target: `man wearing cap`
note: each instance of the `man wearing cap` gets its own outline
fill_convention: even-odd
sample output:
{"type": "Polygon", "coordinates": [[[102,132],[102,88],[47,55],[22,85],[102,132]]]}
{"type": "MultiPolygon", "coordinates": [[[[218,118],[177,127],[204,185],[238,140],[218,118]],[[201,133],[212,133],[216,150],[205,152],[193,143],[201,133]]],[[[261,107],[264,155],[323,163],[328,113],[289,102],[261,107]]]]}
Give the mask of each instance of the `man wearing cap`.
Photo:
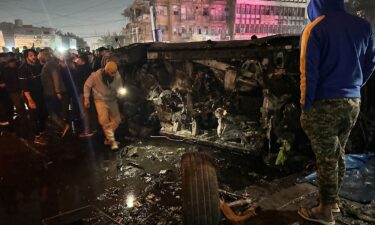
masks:
{"type": "Polygon", "coordinates": [[[118,90],[122,87],[122,79],[118,71],[116,63],[110,61],[105,65],[104,69],[100,69],[92,73],[86,81],[84,85],[84,104],[85,108],[90,108],[90,93],[92,90],[94,101],[98,115],[98,119],[101,126],[106,137],[104,144],[110,145],[112,150],[118,150],[118,143],[116,142],[114,133],[121,121],[119,109],[117,101],[118,90]]]}

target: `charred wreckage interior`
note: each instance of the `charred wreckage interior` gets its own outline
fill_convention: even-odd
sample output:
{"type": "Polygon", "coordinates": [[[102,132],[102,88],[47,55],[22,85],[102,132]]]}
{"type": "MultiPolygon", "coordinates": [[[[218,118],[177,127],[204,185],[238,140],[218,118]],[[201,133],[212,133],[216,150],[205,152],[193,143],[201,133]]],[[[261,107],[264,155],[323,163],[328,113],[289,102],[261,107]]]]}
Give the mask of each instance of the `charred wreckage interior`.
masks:
{"type": "MultiPolygon", "coordinates": [[[[300,127],[299,117],[300,113],[299,98],[299,36],[279,35],[253,40],[216,42],[211,41],[188,43],[156,43],[136,44],[118,49],[114,52],[114,59],[118,61],[128,92],[127,96],[121,101],[121,107],[130,135],[139,137],[162,136],[195,142],[199,144],[209,145],[238,153],[246,153],[262,157],[269,163],[279,165],[284,163],[288,155],[306,148],[308,141],[300,127]]],[[[360,152],[373,145],[374,123],[369,119],[375,108],[374,78],[363,88],[362,111],[356,126],[353,131],[347,147],[347,152],[360,152]]]]}

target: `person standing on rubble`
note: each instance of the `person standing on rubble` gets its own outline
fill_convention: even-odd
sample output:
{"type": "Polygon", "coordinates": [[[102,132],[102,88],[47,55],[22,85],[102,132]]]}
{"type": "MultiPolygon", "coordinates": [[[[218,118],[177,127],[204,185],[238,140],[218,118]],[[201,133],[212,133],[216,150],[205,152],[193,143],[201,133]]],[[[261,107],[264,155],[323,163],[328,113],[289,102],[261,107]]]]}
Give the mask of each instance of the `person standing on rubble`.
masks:
{"type": "Polygon", "coordinates": [[[95,105],[98,115],[98,119],[101,126],[104,132],[106,139],[104,143],[106,145],[110,145],[112,150],[118,150],[118,143],[115,139],[115,132],[121,121],[121,119],[117,99],[118,92],[123,85],[122,83],[122,79],[118,71],[116,63],[109,61],[104,68],[98,70],[92,73],[86,81],[84,85],[84,104],[85,108],[90,108],[90,93],[92,90],[95,105]]]}
{"type": "Polygon", "coordinates": [[[335,224],[332,212],[340,212],[338,195],[343,179],[345,171],[345,146],[351,131],[355,124],[360,110],[360,90],[369,79],[375,67],[375,50],[373,34],[370,23],[360,18],[352,15],[344,11],[344,0],[311,0],[308,7],[308,15],[312,22],[304,30],[301,41],[301,55],[300,59],[301,79],[301,97],[300,101],[302,106],[301,125],[311,142],[312,149],[316,157],[320,204],[312,209],[300,208],[298,212],[300,216],[307,220],[329,225],[335,224]]]}

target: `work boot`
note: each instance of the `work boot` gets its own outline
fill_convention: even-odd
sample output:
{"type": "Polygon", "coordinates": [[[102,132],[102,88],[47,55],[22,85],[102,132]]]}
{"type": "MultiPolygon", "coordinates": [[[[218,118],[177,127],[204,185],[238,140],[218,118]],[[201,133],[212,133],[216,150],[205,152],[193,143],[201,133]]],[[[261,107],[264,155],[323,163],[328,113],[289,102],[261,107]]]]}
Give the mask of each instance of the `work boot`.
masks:
{"type": "Polygon", "coordinates": [[[111,150],[114,151],[119,149],[118,142],[117,141],[113,141],[111,144],[111,150]]]}

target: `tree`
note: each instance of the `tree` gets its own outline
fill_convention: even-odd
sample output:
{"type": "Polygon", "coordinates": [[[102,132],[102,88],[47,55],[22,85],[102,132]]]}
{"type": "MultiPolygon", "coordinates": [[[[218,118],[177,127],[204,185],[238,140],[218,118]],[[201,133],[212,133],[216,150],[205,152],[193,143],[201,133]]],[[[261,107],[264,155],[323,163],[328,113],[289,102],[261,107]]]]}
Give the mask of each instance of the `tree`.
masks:
{"type": "Polygon", "coordinates": [[[118,48],[124,46],[125,42],[125,36],[121,35],[112,35],[108,34],[108,35],[101,36],[97,41],[97,43],[99,46],[103,46],[107,47],[109,46],[113,48],[118,48]]]}
{"type": "Polygon", "coordinates": [[[114,37],[110,35],[104,35],[106,36],[102,36],[97,40],[99,41],[97,41],[99,45],[104,46],[113,46],[115,42],[114,37]]]}

